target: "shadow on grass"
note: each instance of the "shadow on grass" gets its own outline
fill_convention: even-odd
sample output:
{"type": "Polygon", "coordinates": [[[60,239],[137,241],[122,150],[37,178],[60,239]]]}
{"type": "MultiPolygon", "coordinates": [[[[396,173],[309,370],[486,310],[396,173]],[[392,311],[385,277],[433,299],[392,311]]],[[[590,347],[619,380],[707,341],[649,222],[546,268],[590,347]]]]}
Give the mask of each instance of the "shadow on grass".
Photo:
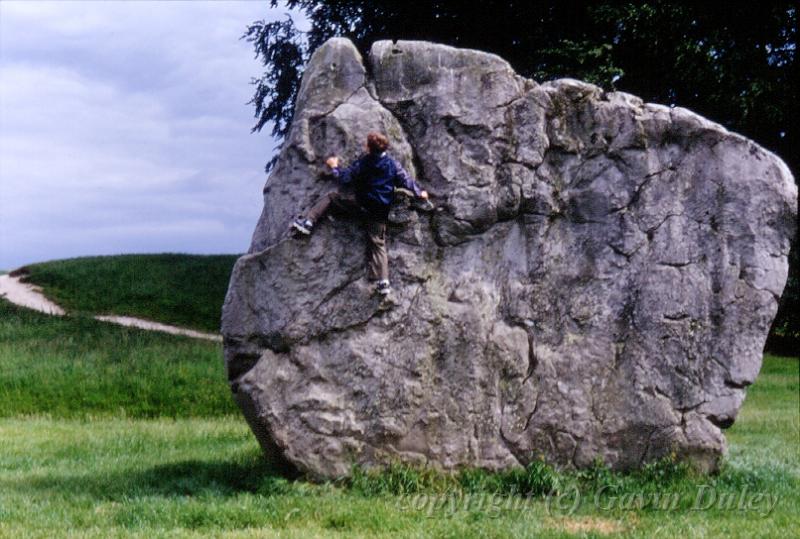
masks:
{"type": "Polygon", "coordinates": [[[236,462],[218,460],[214,461],[189,460],[155,466],[141,470],[117,471],[110,473],[88,470],[84,473],[28,478],[7,482],[3,487],[25,492],[36,490],[63,496],[89,496],[99,501],[120,501],[124,499],[152,496],[174,497],[193,496],[229,497],[244,492],[271,495],[285,494],[293,481],[265,462],[262,456],[258,455],[236,462]]]}
{"type": "MultiPolygon", "coordinates": [[[[692,474],[684,464],[665,459],[630,474],[615,473],[603,466],[570,472],[557,472],[545,464],[536,462],[524,469],[495,473],[478,470],[465,470],[458,474],[450,475],[398,465],[381,472],[365,472],[355,469],[352,477],[337,484],[356,494],[366,496],[395,495],[425,492],[490,492],[504,495],[543,496],[573,483],[585,492],[603,491],[610,495],[659,491],[694,491],[701,483],[734,493],[746,486],[751,490],[788,489],[794,483],[771,470],[761,468],[744,470],[725,465],[721,473],[709,476],[692,474]]],[[[0,490],[12,489],[29,494],[33,491],[53,497],[88,497],[98,502],[109,501],[117,502],[150,497],[178,498],[193,497],[222,499],[246,493],[268,496],[290,495],[304,479],[287,476],[264,459],[260,452],[228,460],[187,460],[140,469],[116,470],[108,473],[89,469],[66,475],[56,473],[46,476],[0,481],[0,490]]]]}

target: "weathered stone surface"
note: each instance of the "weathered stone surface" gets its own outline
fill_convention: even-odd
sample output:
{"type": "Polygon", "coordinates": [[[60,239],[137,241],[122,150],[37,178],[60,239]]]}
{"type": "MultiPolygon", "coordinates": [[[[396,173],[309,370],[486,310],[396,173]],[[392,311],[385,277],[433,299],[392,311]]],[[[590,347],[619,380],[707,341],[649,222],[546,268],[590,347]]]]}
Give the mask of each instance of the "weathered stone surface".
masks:
{"type": "Polygon", "coordinates": [[[226,365],[233,392],[268,455],[316,476],[347,475],[352,464],[379,465],[395,460],[450,469],[466,466],[498,469],[525,464],[541,455],[558,465],[582,467],[599,458],[615,468],[630,468],[673,451],[705,469],[713,469],[726,446],[721,429],[730,425],[761,365],[762,348],[787,276],[787,255],[796,224],[797,189],[784,162],[760,146],[685,109],[645,103],[634,96],[567,79],[540,84],[517,75],[505,61],[493,55],[420,42],[376,42],[366,65],[350,41],[335,38],[316,51],[305,74],[292,129],[265,189],[265,204],[249,253],[236,262],[223,312],[226,365]],[[394,210],[388,250],[397,306],[381,311],[364,278],[364,235],[358,223],[343,218],[321,223],[309,241],[285,239],[289,221],[333,186],[318,179],[326,156],[337,153],[349,160],[360,154],[366,132],[375,129],[389,133],[394,153],[432,194],[438,211],[423,214],[403,204],[394,210]]]}

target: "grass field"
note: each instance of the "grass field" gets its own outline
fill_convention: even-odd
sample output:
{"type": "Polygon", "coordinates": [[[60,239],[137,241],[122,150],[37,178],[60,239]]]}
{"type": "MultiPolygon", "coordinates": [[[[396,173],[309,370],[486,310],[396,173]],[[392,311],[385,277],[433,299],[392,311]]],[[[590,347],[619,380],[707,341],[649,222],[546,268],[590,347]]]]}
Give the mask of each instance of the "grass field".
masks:
{"type": "Polygon", "coordinates": [[[205,331],[219,331],[221,310],[229,279],[237,255],[142,254],[130,255],[84,257],[47,262],[26,266],[30,273],[26,280],[42,287],[45,294],[68,311],[92,314],[113,314],[134,316],[205,331]]]}
{"type": "Polygon", "coordinates": [[[221,357],[221,344],[110,325],[87,317],[52,317],[17,307],[0,299],[0,416],[7,417],[22,414],[46,414],[60,418],[93,416],[162,417],[213,416],[236,413],[230,398],[221,357]]]}
{"type": "Polygon", "coordinates": [[[257,444],[229,399],[218,344],[106,325],[84,318],[52,318],[0,304],[0,537],[559,537],[620,535],[632,537],[791,537],[800,503],[798,361],[768,356],[735,425],[727,433],[731,449],[719,476],[699,477],[678,464],[664,461],[635,474],[613,474],[601,467],[579,473],[559,473],[538,463],[524,471],[498,475],[470,472],[451,477],[398,467],[378,475],[360,473],[347,482],[318,484],[284,479],[263,464],[257,444]]]}

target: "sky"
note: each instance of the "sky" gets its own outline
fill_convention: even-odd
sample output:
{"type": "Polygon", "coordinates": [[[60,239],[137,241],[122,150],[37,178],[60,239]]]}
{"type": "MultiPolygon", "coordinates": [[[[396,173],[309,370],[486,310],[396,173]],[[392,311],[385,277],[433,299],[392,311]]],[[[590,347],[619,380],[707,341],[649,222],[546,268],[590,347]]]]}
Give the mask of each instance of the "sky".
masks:
{"type": "Polygon", "coordinates": [[[266,179],[264,167],[275,145],[267,125],[261,133],[250,134],[254,121],[250,80],[262,72],[249,43],[239,39],[247,24],[257,19],[283,17],[285,9],[270,10],[267,2],[45,2],[1,0],[0,5],[0,269],[8,270],[30,263],[84,255],[169,252],[204,253],[245,253],[262,206],[262,189],[266,179]]]}

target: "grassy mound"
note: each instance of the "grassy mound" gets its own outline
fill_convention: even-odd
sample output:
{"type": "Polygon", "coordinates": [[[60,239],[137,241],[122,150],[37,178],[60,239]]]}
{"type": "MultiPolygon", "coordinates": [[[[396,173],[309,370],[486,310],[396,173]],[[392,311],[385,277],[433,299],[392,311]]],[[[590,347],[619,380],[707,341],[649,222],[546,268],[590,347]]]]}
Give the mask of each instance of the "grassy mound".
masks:
{"type": "Polygon", "coordinates": [[[24,274],[27,281],[42,287],[47,296],[70,312],[135,316],[200,330],[215,332],[219,330],[221,310],[231,271],[238,255],[144,254],[110,256],[84,257],[47,262],[26,266],[24,274]]]}

